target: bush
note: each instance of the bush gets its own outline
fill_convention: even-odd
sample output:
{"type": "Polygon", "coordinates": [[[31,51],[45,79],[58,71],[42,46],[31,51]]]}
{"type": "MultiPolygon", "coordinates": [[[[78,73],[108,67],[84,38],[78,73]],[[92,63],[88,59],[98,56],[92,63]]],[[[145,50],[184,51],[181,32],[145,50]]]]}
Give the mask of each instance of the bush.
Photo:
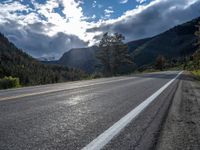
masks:
{"type": "Polygon", "coordinates": [[[0,89],[2,89],[15,88],[20,87],[20,85],[19,78],[14,78],[10,76],[9,77],[5,77],[1,79],[0,80],[0,89]]]}
{"type": "Polygon", "coordinates": [[[196,76],[195,77],[199,80],[200,80],[200,70],[199,70],[192,71],[192,74],[196,76]]]}
{"type": "Polygon", "coordinates": [[[95,79],[103,77],[103,74],[101,73],[96,72],[92,74],[91,77],[93,79],[95,79]]]}

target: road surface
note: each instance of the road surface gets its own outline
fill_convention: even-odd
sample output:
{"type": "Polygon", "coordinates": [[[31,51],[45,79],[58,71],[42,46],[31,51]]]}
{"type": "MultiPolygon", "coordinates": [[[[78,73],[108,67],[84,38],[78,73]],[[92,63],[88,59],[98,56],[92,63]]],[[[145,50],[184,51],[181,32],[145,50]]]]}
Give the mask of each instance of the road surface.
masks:
{"type": "Polygon", "coordinates": [[[157,137],[164,118],[166,117],[166,113],[169,108],[172,98],[175,92],[181,75],[179,71],[170,71],[166,72],[161,72],[112,78],[108,78],[84,81],[54,84],[0,91],[0,150],[45,149],[51,150],[59,149],[63,150],[72,149],[74,150],[79,149],[151,149],[155,147],[157,137]]]}

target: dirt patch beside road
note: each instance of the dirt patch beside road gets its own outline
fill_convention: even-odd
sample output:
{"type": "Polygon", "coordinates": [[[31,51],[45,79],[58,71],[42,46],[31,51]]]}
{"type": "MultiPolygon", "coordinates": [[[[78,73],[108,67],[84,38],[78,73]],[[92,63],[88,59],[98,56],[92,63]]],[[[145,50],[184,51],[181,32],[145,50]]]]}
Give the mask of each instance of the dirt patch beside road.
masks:
{"type": "Polygon", "coordinates": [[[179,86],[176,93],[171,106],[169,113],[165,122],[162,129],[156,148],[158,150],[200,150],[200,84],[193,80],[191,76],[189,75],[184,75],[184,78],[180,81],[179,86]]]}

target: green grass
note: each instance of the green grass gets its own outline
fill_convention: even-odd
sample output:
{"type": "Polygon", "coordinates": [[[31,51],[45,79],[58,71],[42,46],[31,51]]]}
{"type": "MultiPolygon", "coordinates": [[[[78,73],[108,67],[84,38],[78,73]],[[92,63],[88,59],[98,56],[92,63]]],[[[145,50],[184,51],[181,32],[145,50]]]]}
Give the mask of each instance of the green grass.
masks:
{"type": "Polygon", "coordinates": [[[16,88],[21,87],[19,80],[19,78],[15,78],[10,76],[9,77],[5,77],[1,79],[0,80],[0,89],[1,89],[16,88]]]}
{"type": "Polygon", "coordinates": [[[195,71],[191,71],[194,76],[199,80],[200,80],[200,70],[193,70],[195,71]]]}

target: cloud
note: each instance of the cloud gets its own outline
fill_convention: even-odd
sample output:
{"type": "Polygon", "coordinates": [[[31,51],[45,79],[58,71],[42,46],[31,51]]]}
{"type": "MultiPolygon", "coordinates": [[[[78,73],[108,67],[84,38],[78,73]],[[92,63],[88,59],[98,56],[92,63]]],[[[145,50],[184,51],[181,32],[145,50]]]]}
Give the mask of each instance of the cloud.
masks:
{"type": "Polygon", "coordinates": [[[92,6],[94,9],[97,5],[97,1],[93,1],[92,6]]]}
{"type": "MultiPolygon", "coordinates": [[[[87,24],[84,17],[80,4],[82,4],[82,1],[66,0],[49,0],[46,2],[41,4],[34,0],[30,2],[33,8],[23,4],[19,1],[16,1],[8,3],[0,3],[0,21],[0,32],[4,33],[11,41],[15,43],[18,47],[23,49],[30,54],[36,57],[46,55],[60,57],[63,53],[72,48],[79,47],[84,47],[88,45],[87,41],[90,40],[85,36],[85,32],[87,24]],[[64,7],[62,11],[65,16],[62,16],[54,11],[55,7],[56,8],[60,6],[64,7]]],[[[96,16],[92,16],[93,18],[96,16]]]]}
{"type": "Polygon", "coordinates": [[[147,1],[148,0],[137,0],[135,1],[141,4],[147,1]]]}
{"type": "Polygon", "coordinates": [[[115,13],[114,12],[112,7],[110,5],[108,8],[104,10],[105,16],[103,19],[107,19],[110,18],[111,14],[115,13]]]}
{"type": "MultiPolygon", "coordinates": [[[[18,47],[24,50],[28,53],[36,57],[39,57],[54,56],[58,58],[67,50],[71,49],[72,48],[76,48],[78,44],[81,47],[86,47],[88,44],[75,35],[71,35],[63,33],[64,32],[59,32],[52,36],[47,36],[49,35],[42,34],[42,32],[40,32],[44,30],[44,27],[42,23],[38,23],[30,24],[19,31],[18,28],[21,26],[15,22],[11,21],[6,23],[6,27],[5,25],[0,25],[1,31],[5,34],[6,34],[9,39],[10,40],[14,42],[18,47]]],[[[53,24],[49,24],[50,27],[53,24]]]]}
{"type": "Polygon", "coordinates": [[[129,1],[127,0],[120,0],[120,3],[123,4],[127,3],[129,1]]]}
{"type": "MultiPolygon", "coordinates": [[[[180,3],[180,0],[155,0],[148,4],[138,6],[137,8],[126,12],[120,17],[116,19],[112,19],[100,22],[96,24],[91,28],[86,31],[89,32],[102,32],[100,33],[109,32],[118,32],[124,34],[126,38],[126,41],[129,41],[144,38],[153,36],[165,31],[177,25],[190,20],[192,19],[200,16],[200,10],[199,12],[200,5],[200,1],[198,0],[182,0],[180,3]]],[[[95,40],[98,41],[98,39],[95,40]]],[[[98,37],[100,36],[95,36],[98,37]]]]}

